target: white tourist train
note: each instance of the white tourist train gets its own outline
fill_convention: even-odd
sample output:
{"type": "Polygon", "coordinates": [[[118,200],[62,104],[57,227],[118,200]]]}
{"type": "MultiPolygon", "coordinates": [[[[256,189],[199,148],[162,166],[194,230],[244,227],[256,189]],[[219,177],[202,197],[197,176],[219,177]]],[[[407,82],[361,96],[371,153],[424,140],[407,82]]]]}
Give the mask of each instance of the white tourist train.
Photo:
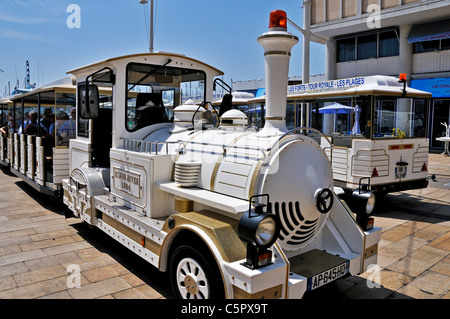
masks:
{"type": "Polygon", "coordinates": [[[223,72],[200,61],[178,54],[159,52],[116,57],[69,71],[76,80],[76,136],[68,141],[68,177],[62,178],[63,200],[69,209],[85,223],[104,232],[163,272],[168,272],[175,296],[182,298],[301,298],[305,293],[342,277],[361,274],[376,262],[381,231],[364,210],[352,210],[335,194],[332,167],[326,153],[314,139],[305,135],[299,129],[287,130],[286,122],[287,79],[291,49],[299,40],[286,30],[286,13],[278,10],[271,13],[269,30],[257,39],[263,48],[266,65],[266,110],[264,127],[259,130],[248,126],[246,114],[223,103],[218,110],[212,106],[214,79],[223,72]],[[196,86],[203,96],[202,103],[184,99],[185,91],[196,86]]]}

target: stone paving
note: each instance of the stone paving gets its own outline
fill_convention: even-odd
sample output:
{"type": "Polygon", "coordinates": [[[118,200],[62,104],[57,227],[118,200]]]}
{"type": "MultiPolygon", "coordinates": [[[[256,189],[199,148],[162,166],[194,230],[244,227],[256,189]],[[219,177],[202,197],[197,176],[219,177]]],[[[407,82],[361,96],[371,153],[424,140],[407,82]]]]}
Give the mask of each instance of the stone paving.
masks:
{"type": "MultiPolygon", "coordinates": [[[[67,211],[60,202],[41,196],[17,177],[2,169],[0,173],[0,299],[89,299],[98,298],[135,299],[172,299],[167,275],[159,272],[149,264],[99,231],[90,230],[76,218],[65,215],[67,211]],[[81,272],[81,282],[71,280],[71,265],[78,266],[81,272]],[[68,288],[78,284],[80,288],[68,288]]],[[[305,295],[305,299],[317,299],[327,297],[342,299],[402,299],[406,298],[423,299],[450,299],[450,157],[439,154],[430,154],[429,174],[431,183],[427,189],[401,192],[387,195],[375,216],[375,223],[383,229],[379,247],[378,272],[367,272],[359,276],[344,278],[305,295]]]]}
{"type": "Polygon", "coordinates": [[[363,299],[450,299],[450,166],[450,157],[440,154],[430,154],[428,171],[430,176],[430,183],[426,189],[412,190],[388,194],[382,200],[381,206],[374,215],[375,219],[375,225],[382,228],[378,260],[379,272],[367,272],[359,276],[343,279],[330,284],[321,291],[312,292],[307,298],[315,298],[327,296],[338,298],[363,299]],[[372,283],[378,278],[380,283],[380,288],[368,288],[367,279],[372,283]],[[434,182],[431,178],[434,174],[434,182]]]}

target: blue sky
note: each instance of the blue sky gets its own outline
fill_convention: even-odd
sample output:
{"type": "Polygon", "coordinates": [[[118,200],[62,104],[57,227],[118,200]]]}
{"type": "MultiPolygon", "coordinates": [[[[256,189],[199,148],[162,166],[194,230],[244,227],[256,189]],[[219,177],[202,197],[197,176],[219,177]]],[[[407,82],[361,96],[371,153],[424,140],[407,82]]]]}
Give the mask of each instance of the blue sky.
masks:
{"type": "MultiPolygon", "coordinates": [[[[10,80],[11,90],[16,86],[17,78],[23,88],[26,72],[26,60],[30,62],[31,82],[40,85],[57,80],[66,76],[66,71],[104,59],[121,55],[148,52],[148,17],[149,4],[144,6],[136,0],[3,0],[0,3],[0,69],[4,71],[0,76],[0,96],[4,96],[5,88],[10,80]],[[80,9],[80,28],[69,28],[67,24],[68,19],[74,11],[66,12],[70,4],[77,4],[80,9]]],[[[257,37],[267,31],[269,15],[272,10],[279,9],[286,11],[289,18],[302,28],[302,0],[155,0],[155,25],[154,50],[181,53],[214,66],[225,73],[224,81],[248,80],[264,78],[264,60],[262,48],[256,41],[257,37]]],[[[290,76],[300,76],[302,72],[302,48],[303,42],[301,34],[290,25],[287,29],[301,39],[293,49],[290,68],[290,76]]],[[[324,74],[325,52],[323,45],[312,43],[311,74],[324,74]]]]}

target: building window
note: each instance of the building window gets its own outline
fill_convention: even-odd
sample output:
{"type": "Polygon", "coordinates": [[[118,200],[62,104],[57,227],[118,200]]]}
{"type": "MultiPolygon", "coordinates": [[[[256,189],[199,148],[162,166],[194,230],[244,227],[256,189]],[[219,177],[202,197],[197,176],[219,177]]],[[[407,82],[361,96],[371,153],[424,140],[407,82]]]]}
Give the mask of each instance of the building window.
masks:
{"type": "Polygon", "coordinates": [[[371,35],[359,36],[357,38],[357,60],[361,60],[373,58],[377,58],[377,34],[369,34],[371,35]]]}
{"type": "Polygon", "coordinates": [[[356,56],[355,57],[356,40],[353,36],[352,38],[339,40],[337,41],[338,55],[338,62],[341,62],[354,61],[356,56]]]}
{"type": "Polygon", "coordinates": [[[378,58],[394,56],[399,56],[399,42],[396,30],[384,30],[377,32],[368,34],[358,35],[341,39],[337,39],[337,62],[344,62],[374,58],[378,58]]]}
{"type": "Polygon", "coordinates": [[[442,39],[441,42],[441,50],[450,50],[450,39],[442,39]]]}
{"type": "Polygon", "coordinates": [[[449,50],[450,48],[450,39],[443,39],[441,40],[436,40],[419,42],[415,42],[414,45],[413,52],[416,53],[420,53],[433,52],[443,50],[449,50]]]}
{"type": "Polygon", "coordinates": [[[437,51],[439,50],[440,41],[439,40],[435,40],[433,41],[415,42],[414,45],[414,53],[421,53],[437,51]]]}
{"type": "Polygon", "coordinates": [[[399,42],[397,36],[397,32],[395,31],[388,31],[386,32],[380,32],[379,35],[379,57],[383,57],[398,56],[399,54],[399,42]]]}

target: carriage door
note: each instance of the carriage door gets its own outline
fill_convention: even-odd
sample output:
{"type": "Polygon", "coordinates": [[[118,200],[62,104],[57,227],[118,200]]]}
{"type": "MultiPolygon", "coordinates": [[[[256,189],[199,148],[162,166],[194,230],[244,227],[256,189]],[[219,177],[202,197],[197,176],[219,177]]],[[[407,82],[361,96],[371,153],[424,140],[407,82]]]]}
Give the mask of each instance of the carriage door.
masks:
{"type": "Polygon", "coordinates": [[[92,163],[94,167],[110,167],[110,149],[112,146],[112,105],[110,96],[106,96],[104,97],[100,97],[100,105],[98,117],[92,120],[93,124],[92,128],[93,132],[92,147],[93,147],[92,156],[92,163]]]}
{"type": "Polygon", "coordinates": [[[115,76],[113,71],[110,67],[105,67],[86,77],[86,82],[97,86],[98,100],[98,116],[91,118],[92,124],[92,163],[93,167],[110,167],[110,149],[112,146],[112,121],[113,115],[112,104],[112,88],[115,83],[115,76]],[[101,91],[104,93],[99,93],[101,91]]]}

